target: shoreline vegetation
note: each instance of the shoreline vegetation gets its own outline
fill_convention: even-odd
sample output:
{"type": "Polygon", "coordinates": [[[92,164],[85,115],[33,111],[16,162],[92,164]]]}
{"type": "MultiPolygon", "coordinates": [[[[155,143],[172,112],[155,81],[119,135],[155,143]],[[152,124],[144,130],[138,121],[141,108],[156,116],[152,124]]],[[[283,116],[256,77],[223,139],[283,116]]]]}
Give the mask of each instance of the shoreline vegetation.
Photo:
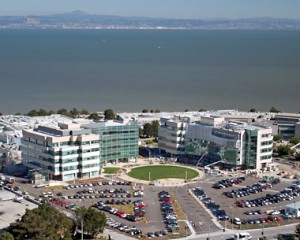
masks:
{"type": "MultiPolygon", "coordinates": [[[[103,111],[96,112],[89,112],[91,111],[85,109],[79,110],[75,107],[70,110],[66,109],[67,108],[62,108],[55,111],[53,110],[47,110],[42,108],[38,109],[33,109],[26,113],[17,112],[14,114],[8,114],[11,115],[23,115],[32,117],[41,116],[49,116],[53,114],[60,114],[69,117],[74,118],[82,116],[88,116],[89,120],[90,119],[98,120],[101,119],[101,113],[103,112],[104,118],[106,113],[110,117],[108,118],[115,119],[116,115],[112,109],[107,109],[103,111]]],[[[145,113],[161,113],[160,109],[147,109],[145,108],[140,112],[145,113]]],[[[282,111],[274,107],[271,107],[269,111],[271,113],[281,113],[282,111]]],[[[204,108],[200,108],[199,110],[193,110],[185,109],[184,112],[195,111],[203,112],[208,111],[208,110],[204,108]]],[[[255,108],[251,108],[248,112],[260,112],[259,110],[255,108]]],[[[5,115],[5,113],[1,112],[0,111],[0,116],[5,115]]],[[[107,120],[109,119],[103,118],[107,120]]]]}

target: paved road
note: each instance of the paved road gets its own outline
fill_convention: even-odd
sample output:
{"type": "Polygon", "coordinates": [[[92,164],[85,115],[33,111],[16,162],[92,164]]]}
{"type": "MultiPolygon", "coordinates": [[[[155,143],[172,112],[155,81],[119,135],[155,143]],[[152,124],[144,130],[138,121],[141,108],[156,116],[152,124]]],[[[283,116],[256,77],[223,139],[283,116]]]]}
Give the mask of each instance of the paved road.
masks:
{"type": "MultiPolygon", "coordinates": [[[[147,205],[146,209],[149,222],[145,224],[135,223],[131,223],[123,219],[113,216],[114,219],[118,221],[123,222],[130,226],[135,226],[140,229],[145,233],[149,231],[155,231],[164,229],[163,220],[158,199],[158,191],[166,190],[173,194],[182,207],[191,226],[195,232],[189,239],[206,239],[209,235],[214,237],[214,240],[230,238],[234,233],[228,229],[224,234],[222,229],[216,226],[210,214],[188,193],[188,189],[199,186],[204,188],[205,192],[215,200],[219,204],[226,209],[229,217],[237,216],[248,217],[242,213],[249,209],[235,208],[230,208],[233,204],[234,199],[230,199],[226,197],[222,196],[222,192],[229,189],[221,190],[215,190],[211,188],[212,183],[216,181],[217,178],[208,177],[203,181],[189,184],[185,186],[171,187],[161,187],[145,186],[145,196],[143,199],[147,205]]],[[[277,228],[273,230],[269,228],[265,230],[265,235],[273,237],[279,233],[283,233],[283,231],[294,232],[295,227],[285,226],[282,228],[277,228]],[[277,229],[285,229],[279,231],[277,229]]],[[[26,190],[37,196],[43,192],[48,191],[42,188],[38,189],[34,188],[30,185],[25,184],[21,184],[21,188],[26,190]]],[[[86,199],[80,202],[76,199],[67,201],[77,201],[78,204],[88,206],[100,199],[86,199]]],[[[292,183],[288,181],[282,183],[271,190],[272,193],[281,189],[286,186],[292,183]]],[[[127,186],[106,186],[98,186],[97,189],[110,188],[121,188],[119,187],[127,188],[127,186]]],[[[252,185],[253,183],[258,181],[258,179],[249,179],[242,185],[252,185]]],[[[250,231],[256,237],[261,237],[261,230],[250,231]]],[[[64,193],[70,194],[79,189],[74,189],[72,190],[63,190],[64,193]]],[[[263,194],[259,193],[258,194],[250,195],[249,198],[255,198],[263,194]]],[[[274,208],[274,206],[278,208],[288,203],[285,202],[278,205],[271,206],[274,208]]],[[[236,186],[230,190],[237,188],[243,186],[236,186]]],[[[266,192],[263,193],[265,196],[266,192]]]]}
{"type": "MultiPolygon", "coordinates": [[[[222,232],[218,232],[210,233],[210,235],[207,233],[194,236],[191,236],[187,238],[184,239],[188,240],[190,239],[199,240],[206,240],[209,236],[211,240],[224,240],[224,239],[228,240],[232,240],[233,238],[233,234],[237,232],[238,231],[233,231],[229,230],[224,233],[222,232]]],[[[296,225],[297,224],[293,224],[291,225],[278,227],[272,228],[264,229],[264,236],[266,236],[268,240],[276,240],[278,235],[279,234],[294,233],[296,225]]],[[[250,230],[246,232],[248,232],[253,236],[253,240],[260,239],[258,238],[262,236],[262,232],[261,229],[257,229],[259,230],[250,230]]]]}
{"type": "Polygon", "coordinates": [[[188,190],[190,186],[186,186],[188,187],[181,187],[173,188],[172,192],[184,211],[187,219],[192,225],[197,234],[200,234],[206,232],[211,232],[220,231],[220,229],[216,227],[213,221],[211,216],[190,194],[188,190]]]}

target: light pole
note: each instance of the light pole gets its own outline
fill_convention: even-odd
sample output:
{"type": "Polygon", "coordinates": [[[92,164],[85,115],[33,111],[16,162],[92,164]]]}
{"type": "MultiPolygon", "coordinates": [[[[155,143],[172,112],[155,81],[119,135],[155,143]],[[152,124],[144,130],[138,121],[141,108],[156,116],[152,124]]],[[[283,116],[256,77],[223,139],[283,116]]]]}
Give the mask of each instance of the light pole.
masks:
{"type": "Polygon", "coordinates": [[[83,240],[83,220],[81,218],[81,240],[83,240]]]}
{"type": "Polygon", "coordinates": [[[148,160],[150,160],[151,152],[150,148],[148,146],[148,160]]]}

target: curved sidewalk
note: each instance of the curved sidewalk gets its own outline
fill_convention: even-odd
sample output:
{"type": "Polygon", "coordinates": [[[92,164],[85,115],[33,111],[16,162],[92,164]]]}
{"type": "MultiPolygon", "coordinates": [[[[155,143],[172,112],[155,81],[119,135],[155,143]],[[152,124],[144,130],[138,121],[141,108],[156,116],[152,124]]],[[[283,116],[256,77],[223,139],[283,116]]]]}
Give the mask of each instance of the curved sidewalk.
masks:
{"type": "Polygon", "coordinates": [[[133,167],[127,168],[125,169],[127,170],[126,173],[121,173],[123,174],[116,176],[119,178],[125,181],[131,181],[131,182],[140,184],[149,185],[150,183],[154,183],[155,186],[166,186],[170,187],[174,186],[180,186],[194,182],[198,181],[203,178],[204,174],[203,172],[197,169],[192,167],[179,165],[175,164],[174,165],[158,164],[153,164],[149,165],[141,165],[133,167]],[[164,179],[160,179],[155,181],[151,181],[141,180],[134,178],[130,177],[127,173],[131,171],[131,169],[137,168],[139,167],[143,167],[146,166],[175,166],[193,169],[199,173],[199,176],[193,179],[191,179],[187,182],[183,179],[172,178],[164,179]]]}

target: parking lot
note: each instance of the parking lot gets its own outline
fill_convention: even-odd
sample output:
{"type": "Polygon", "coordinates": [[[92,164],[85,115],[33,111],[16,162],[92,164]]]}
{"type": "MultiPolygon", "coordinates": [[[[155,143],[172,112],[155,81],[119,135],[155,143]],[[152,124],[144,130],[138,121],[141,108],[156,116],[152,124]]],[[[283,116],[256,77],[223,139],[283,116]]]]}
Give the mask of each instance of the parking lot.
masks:
{"type": "MultiPolygon", "coordinates": [[[[98,206],[99,202],[108,207],[116,210],[116,212],[104,211],[102,207],[99,211],[103,211],[110,219],[110,223],[114,222],[120,225],[118,229],[126,226],[132,229],[136,229],[145,235],[149,232],[160,232],[165,233],[166,227],[165,220],[161,211],[161,205],[158,193],[163,189],[152,186],[147,186],[133,185],[129,182],[124,181],[114,182],[101,180],[103,181],[99,181],[71,184],[64,187],[47,187],[35,188],[30,184],[26,184],[18,182],[14,184],[20,187],[20,192],[25,191],[31,195],[36,201],[43,202],[49,202],[58,208],[71,209],[82,206],[98,206]],[[142,201],[144,206],[140,208],[134,209],[138,207],[134,204],[139,201],[142,201]],[[121,211],[122,208],[130,209],[134,212],[121,211]],[[131,215],[134,219],[128,219],[131,215]],[[126,217],[122,216],[129,215],[126,217]]],[[[164,235],[160,237],[155,236],[158,239],[164,239],[164,235]]],[[[131,231],[126,232],[131,234],[131,231]]],[[[139,207],[143,205],[140,203],[139,207]]]]}
{"type": "MultiPolygon", "coordinates": [[[[174,219],[174,215],[170,210],[170,199],[166,196],[163,201],[159,195],[159,192],[166,191],[173,197],[173,203],[179,203],[184,213],[184,220],[189,222],[197,234],[209,234],[223,231],[212,220],[213,216],[220,219],[220,223],[225,227],[231,229],[256,228],[260,228],[262,223],[259,219],[264,219],[265,227],[277,225],[281,225],[293,222],[293,218],[284,218],[282,210],[288,204],[295,202],[300,201],[300,190],[299,196],[295,195],[291,198],[291,194],[280,192],[286,188],[290,188],[294,181],[283,179],[277,183],[267,181],[254,177],[248,177],[239,181],[236,180],[244,175],[240,174],[238,176],[228,177],[226,182],[226,177],[208,176],[204,179],[195,181],[182,186],[172,187],[162,187],[145,185],[142,187],[133,185],[129,182],[123,181],[114,182],[109,180],[95,179],[91,182],[84,181],[76,182],[64,187],[35,188],[30,184],[22,183],[22,179],[19,179],[15,185],[20,187],[20,192],[24,191],[29,193],[38,201],[44,202],[51,197],[57,199],[50,202],[59,208],[63,208],[69,211],[77,206],[97,206],[102,205],[107,206],[109,210],[100,209],[99,211],[104,211],[109,218],[108,227],[129,235],[153,233],[155,238],[160,239],[169,239],[162,234],[169,227],[180,228],[184,237],[185,222],[178,219],[174,219]],[[196,188],[204,192],[206,196],[202,200],[194,198],[190,190],[196,188]],[[255,200],[262,199],[268,195],[268,204],[259,204],[251,200],[255,200]],[[218,215],[207,209],[209,205],[212,211],[218,205],[218,215]],[[231,224],[231,220],[237,218],[242,222],[237,224],[231,224]],[[163,213],[162,208],[162,201],[168,213],[163,213]],[[226,218],[224,212],[227,216],[229,221],[222,221],[222,216],[226,218]],[[236,205],[237,201],[246,203],[240,206],[236,205]],[[275,194],[282,194],[281,198],[275,198],[275,194]],[[254,221],[250,223],[242,224],[251,219],[254,221]],[[134,203],[137,201],[141,201],[138,207],[134,203]],[[159,231],[163,236],[158,237],[159,231]],[[265,219],[270,218],[270,223],[265,219]],[[218,186],[218,184],[223,185],[223,187],[218,186]],[[130,209],[130,214],[126,209],[130,209]],[[280,221],[275,220],[279,217],[280,221]]],[[[188,228],[186,234],[190,233],[188,228]]]]}
{"type": "MultiPolygon", "coordinates": [[[[264,223],[266,227],[269,225],[271,226],[291,223],[294,220],[292,216],[287,215],[282,211],[285,207],[285,205],[300,201],[300,190],[292,189],[292,191],[289,189],[292,187],[293,181],[284,179],[277,183],[271,184],[272,181],[264,181],[261,179],[250,177],[238,183],[230,184],[225,187],[216,187],[215,184],[225,178],[215,177],[202,182],[198,186],[205,194],[205,201],[211,202],[220,209],[224,210],[228,218],[227,227],[236,228],[254,228],[254,224],[260,224],[264,223]],[[241,219],[241,223],[231,225],[232,219],[236,218],[241,219]],[[240,224],[246,226],[239,226],[240,224]]],[[[229,180],[235,181],[237,177],[235,178],[229,178],[229,180]]],[[[213,205],[211,210],[215,211],[213,205]]]]}

